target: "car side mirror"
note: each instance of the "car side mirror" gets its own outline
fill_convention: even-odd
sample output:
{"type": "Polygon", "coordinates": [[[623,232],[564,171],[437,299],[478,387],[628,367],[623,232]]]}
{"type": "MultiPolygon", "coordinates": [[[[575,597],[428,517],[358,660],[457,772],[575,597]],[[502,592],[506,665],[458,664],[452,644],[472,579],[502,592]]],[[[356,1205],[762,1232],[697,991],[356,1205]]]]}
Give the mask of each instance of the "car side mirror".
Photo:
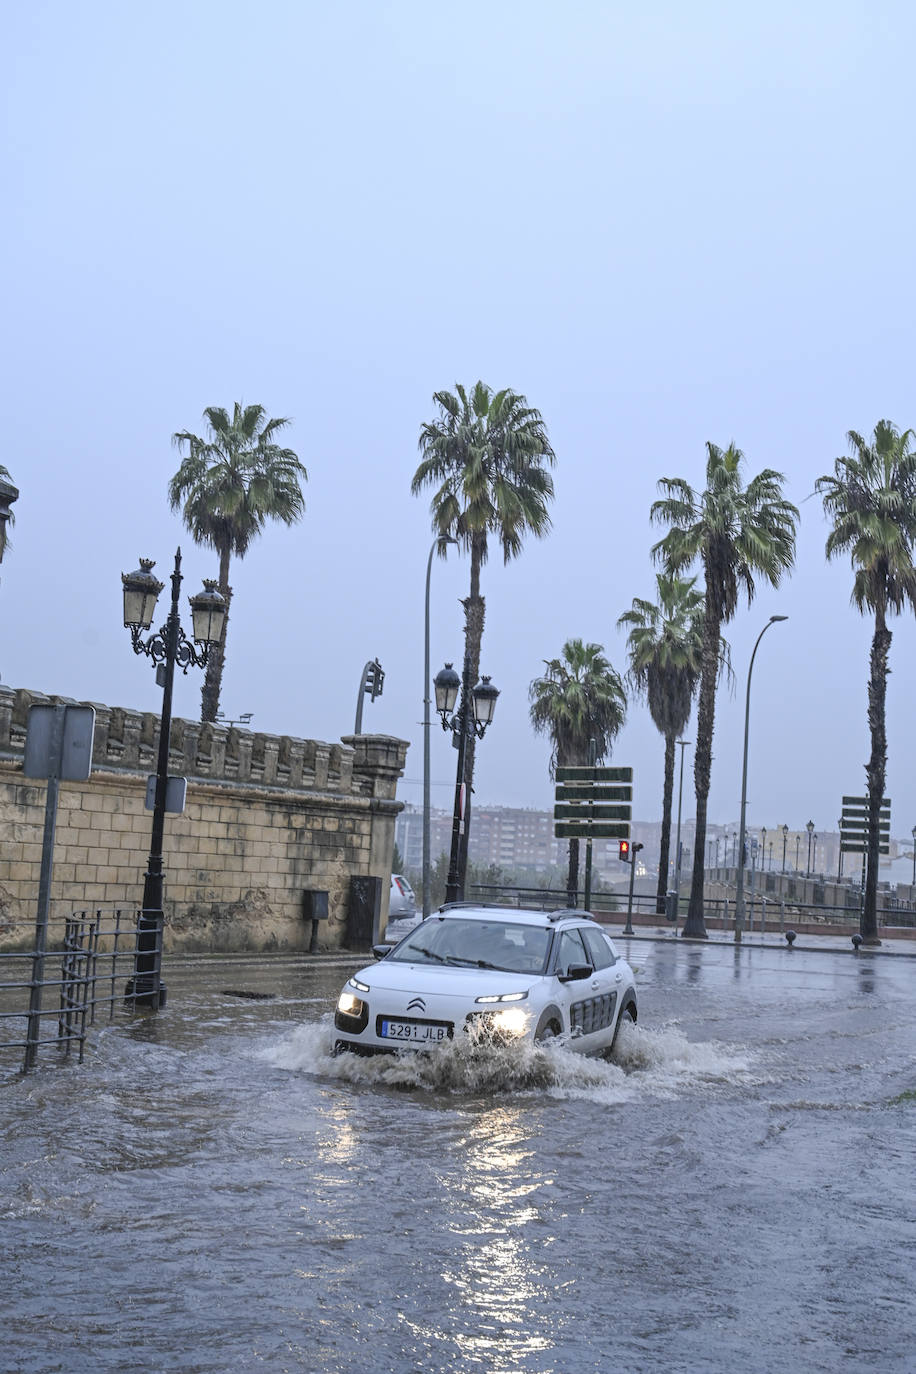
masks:
{"type": "Polygon", "coordinates": [[[588,964],[570,964],[564,973],[562,972],[558,974],[559,981],[564,982],[581,981],[590,977],[593,972],[592,966],[588,964]]]}
{"type": "Polygon", "coordinates": [[[372,946],[372,953],[375,958],[379,960],[383,959],[390,953],[394,946],[388,944],[380,943],[372,946]]]}

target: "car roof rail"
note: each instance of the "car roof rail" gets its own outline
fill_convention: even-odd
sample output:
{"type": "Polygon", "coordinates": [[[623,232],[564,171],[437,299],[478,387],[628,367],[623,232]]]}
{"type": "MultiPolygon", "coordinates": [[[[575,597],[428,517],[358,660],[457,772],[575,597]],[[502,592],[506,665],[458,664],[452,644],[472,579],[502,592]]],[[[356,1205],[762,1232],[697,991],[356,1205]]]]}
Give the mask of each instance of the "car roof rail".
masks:
{"type": "Polygon", "coordinates": [[[548,918],[551,922],[555,922],[565,918],[577,917],[592,920],[592,913],[586,910],[565,907],[553,910],[547,913],[548,918]]]}

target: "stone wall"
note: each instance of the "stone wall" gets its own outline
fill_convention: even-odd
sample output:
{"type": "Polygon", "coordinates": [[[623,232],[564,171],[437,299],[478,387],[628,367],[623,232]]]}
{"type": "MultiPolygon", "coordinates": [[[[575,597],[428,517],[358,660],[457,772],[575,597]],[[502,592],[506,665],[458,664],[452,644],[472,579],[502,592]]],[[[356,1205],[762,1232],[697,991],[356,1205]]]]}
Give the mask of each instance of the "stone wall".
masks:
{"type": "MultiPolygon", "coordinates": [[[[312,926],[302,918],[302,891],[313,888],[329,892],[329,920],[318,931],[321,947],[338,947],[344,943],[351,876],[374,875],[382,881],[382,916],[386,918],[395,818],[401,807],[394,794],[404,766],[407,743],[388,736],[347,736],[336,745],[175,719],[172,724],[169,772],[188,777],[186,811],[166,817],[164,864],[166,872],[165,948],[192,950],[297,949],[308,946],[312,926]]],[[[146,779],[156,768],[159,716],[87,702],[96,710],[92,773],[88,782],[60,784],[52,892],[52,924],[74,910],[134,909],[140,906],[153,814],[145,809],[146,779]]],[[[47,785],[22,776],[22,757],[30,705],[67,699],[0,686],[0,947],[30,943],[34,931],[47,785]]]]}

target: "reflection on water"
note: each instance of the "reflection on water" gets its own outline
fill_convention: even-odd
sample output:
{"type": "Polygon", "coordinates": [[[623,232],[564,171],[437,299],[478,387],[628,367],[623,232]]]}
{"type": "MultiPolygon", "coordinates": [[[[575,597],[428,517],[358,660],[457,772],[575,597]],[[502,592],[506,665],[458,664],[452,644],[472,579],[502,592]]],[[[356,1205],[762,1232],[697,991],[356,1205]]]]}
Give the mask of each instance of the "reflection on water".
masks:
{"type": "Polygon", "coordinates": [[[167,1012],[107,1030],[83,1070],[51,1070],[6,1083],[0,1139],[0,1214],[4,1230],[5,1366],[18,1374],[145,1369],[195,1374],[301,1371],[320,1374],[587,1374],[619,1366],[652,1374],[724,1374],[766,1367],[767,1374],[910,1369],[915,1336],[910,1290],[916,1113],[910,1096],[916,1021],[909,977],[885,963],[817,962],[757,949],[753,961],[728,949],[682,950],[673,943],[639,949],[640,1025],[624,1026],[613,1060],[585,1060],[560,1048],[505,1047],[472,1054],[465,1044],[387,1059],[333,1058],[330,1012],[341,976],[261,971],[259,987],[279,994],[270,1002],[227,1000],[225,972],[173,978],[167,1012]]]}

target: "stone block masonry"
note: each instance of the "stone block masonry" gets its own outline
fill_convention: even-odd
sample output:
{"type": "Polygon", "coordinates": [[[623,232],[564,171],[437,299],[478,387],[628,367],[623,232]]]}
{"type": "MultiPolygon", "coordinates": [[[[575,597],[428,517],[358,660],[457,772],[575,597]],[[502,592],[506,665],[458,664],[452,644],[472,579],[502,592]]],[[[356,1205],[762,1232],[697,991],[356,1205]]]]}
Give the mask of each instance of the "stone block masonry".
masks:
{"type": "MultiPolygon", "coordinates": [[[[395,821],[402,804],[395,800],[397,781],[403,772],[408,743],[385,735],[344,736],[338,745],[175,719],[172,724],[169,772],[189,779],[185,812],[165,818],[165,950],[230,951],[308,948],[312,927],[302,917],[302,892],[309,888],[329,892],[329,921],[318,930],[321,947],[335,948],[344,944],[351,876],[372,874],[382,880],[382,912],[386,917],[395,821]]],[[[52,938],[71,911],[140,907],[153,814],[145,809],[146,778],[156,770],[159,716],[92,703],[96,709],[93,770],[87,783],[61,783],[52,890],[52,938]]],[[[37,902],[46,792],[43,781],[23,778],[22,759],[30,705],[70,699],[0,686],[0,949],[31,944],[37,902]]]]}

